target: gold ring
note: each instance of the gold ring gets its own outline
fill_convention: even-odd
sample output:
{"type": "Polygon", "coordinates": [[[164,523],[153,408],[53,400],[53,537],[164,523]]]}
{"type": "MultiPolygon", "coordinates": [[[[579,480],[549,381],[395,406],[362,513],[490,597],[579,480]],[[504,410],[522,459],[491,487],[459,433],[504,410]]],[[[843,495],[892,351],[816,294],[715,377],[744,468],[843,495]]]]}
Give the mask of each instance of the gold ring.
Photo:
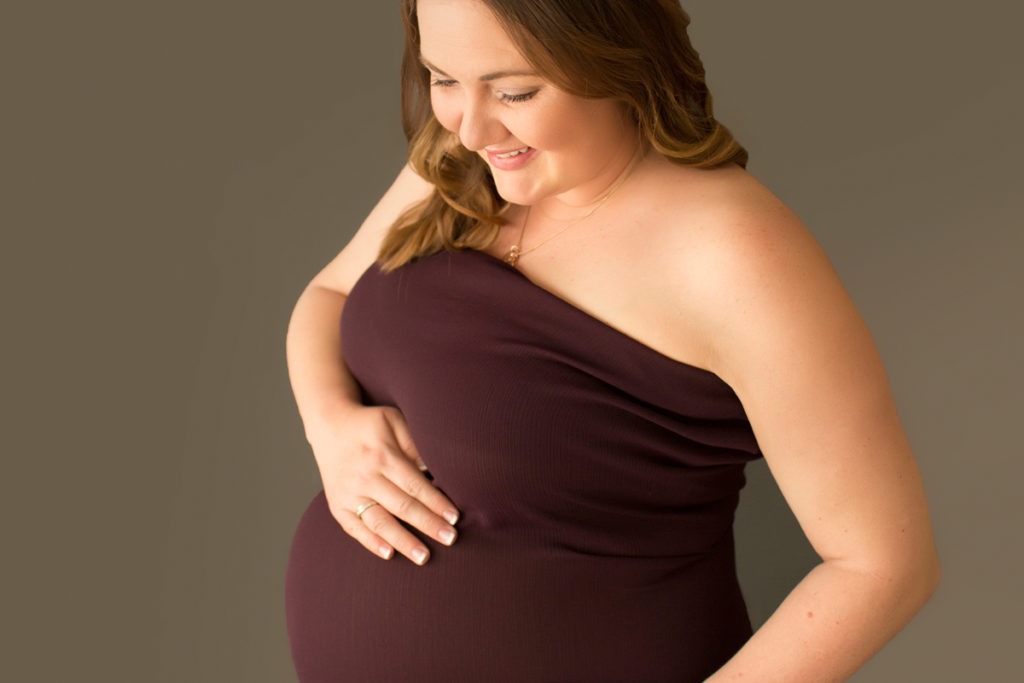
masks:
{"type": "Polygon", "coordinates": [[[355,514],[361,519],[364,512],[374,506],[380,504],[375,501],[371,501],[361,505],[356,509],[355,514]]]}

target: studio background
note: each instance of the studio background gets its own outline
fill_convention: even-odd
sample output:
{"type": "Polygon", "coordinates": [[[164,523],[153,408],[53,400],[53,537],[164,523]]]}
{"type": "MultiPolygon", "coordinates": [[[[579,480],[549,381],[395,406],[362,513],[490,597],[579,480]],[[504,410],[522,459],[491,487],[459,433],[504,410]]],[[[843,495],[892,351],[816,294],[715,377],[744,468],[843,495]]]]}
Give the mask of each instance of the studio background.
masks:
{"type": "MultiPolygon", "coordinates": [[[[401,30],[396,1],[350,2],[185,1],[172,3],[66,3],[4,8],[0,31],[2,83],[4,375],[4,605],[7,648],[0,677],[14,681],[294,681],[284,622],[283,584],[291,534],[321,482],[288,385],[284,338],[291,309],[308,280],[342,248],[404,162],[398,95],[401,30]]],[[[1024,206],[1021,171],[1020,7],[1000,0],[831,3],[692,0],[692,37],[705,62],[718,116],[751,152],[749,170],[794,209],[821,242],[875,335],[926,484],[945,575],[938,592],[915,621],[853,679],[858,682],[1008,680],[1019,676],[1020,507],[1021,313],[1024,206]]],[[[740,575],[754,622],[760,624],[816,560],[762,464],[750,465],[737,525],[740,575]]]]}

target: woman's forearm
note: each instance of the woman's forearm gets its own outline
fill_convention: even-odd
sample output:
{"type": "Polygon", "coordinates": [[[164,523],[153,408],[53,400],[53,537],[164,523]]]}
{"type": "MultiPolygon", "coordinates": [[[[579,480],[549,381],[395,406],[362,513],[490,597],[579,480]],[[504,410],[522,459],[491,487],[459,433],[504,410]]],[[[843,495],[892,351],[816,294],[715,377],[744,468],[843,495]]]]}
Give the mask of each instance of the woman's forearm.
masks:
{"type": "Polygon", "coordinates": [[[789,683],[844,681],[902,629],[933,593],[938,582],[938,559],[921,563],[916,569],[899,572],[882,572],[850,567],[835,561],[827,561],[814,568],[793,590],[774,613],[739,651],[718,671],[708,679],[707,683],[781,681],[789,683]]]}
{"type": "Polygon", "coordinates": [[[352,406],[360,404],[361,399],[359,387],[345,364],[341,351],[340,316],[347,298],[345,294],[310,283],[298,299],[291,316],[286,337],[286,355],[290,381],[307,437],[314,428],[352,406]]]}

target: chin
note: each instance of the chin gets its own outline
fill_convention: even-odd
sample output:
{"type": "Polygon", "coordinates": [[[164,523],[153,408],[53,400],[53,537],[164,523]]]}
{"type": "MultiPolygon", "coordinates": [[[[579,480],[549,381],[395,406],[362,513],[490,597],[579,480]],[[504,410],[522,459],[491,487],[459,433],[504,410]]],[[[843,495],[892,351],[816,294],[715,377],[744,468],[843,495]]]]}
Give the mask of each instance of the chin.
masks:
{"type": "Polygon", "coordinates": [[[495,185],[499,196],[504,200],[510,203],[518,205],[530,205],[536,202],[538,198],[538,192],[536,187],[532,186],[525,187],[518,183],[501,182],[499,179],[495,178],[495,185]]]}
{"type": "Polygon", "coordinates": [[[503,192],[499,189],[498,195],[503,200],[511,204],[518,205],[526,205],[531,203],[529,198],[517,193],[509,193],[503,192]]]}

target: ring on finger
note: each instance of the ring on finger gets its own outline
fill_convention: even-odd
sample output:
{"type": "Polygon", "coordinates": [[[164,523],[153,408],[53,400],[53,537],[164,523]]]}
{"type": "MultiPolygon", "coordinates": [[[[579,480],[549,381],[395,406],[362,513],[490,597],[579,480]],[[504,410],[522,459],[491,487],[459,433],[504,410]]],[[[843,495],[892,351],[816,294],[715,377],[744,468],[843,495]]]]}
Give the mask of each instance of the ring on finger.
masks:
{"type": "Polygon", "coordinates": [[[369,509],[375,506],[380,504],[375,501],[370,501],[359,506],[355,511],[356,516],[361,519],[363,514],[369,509]]]}

